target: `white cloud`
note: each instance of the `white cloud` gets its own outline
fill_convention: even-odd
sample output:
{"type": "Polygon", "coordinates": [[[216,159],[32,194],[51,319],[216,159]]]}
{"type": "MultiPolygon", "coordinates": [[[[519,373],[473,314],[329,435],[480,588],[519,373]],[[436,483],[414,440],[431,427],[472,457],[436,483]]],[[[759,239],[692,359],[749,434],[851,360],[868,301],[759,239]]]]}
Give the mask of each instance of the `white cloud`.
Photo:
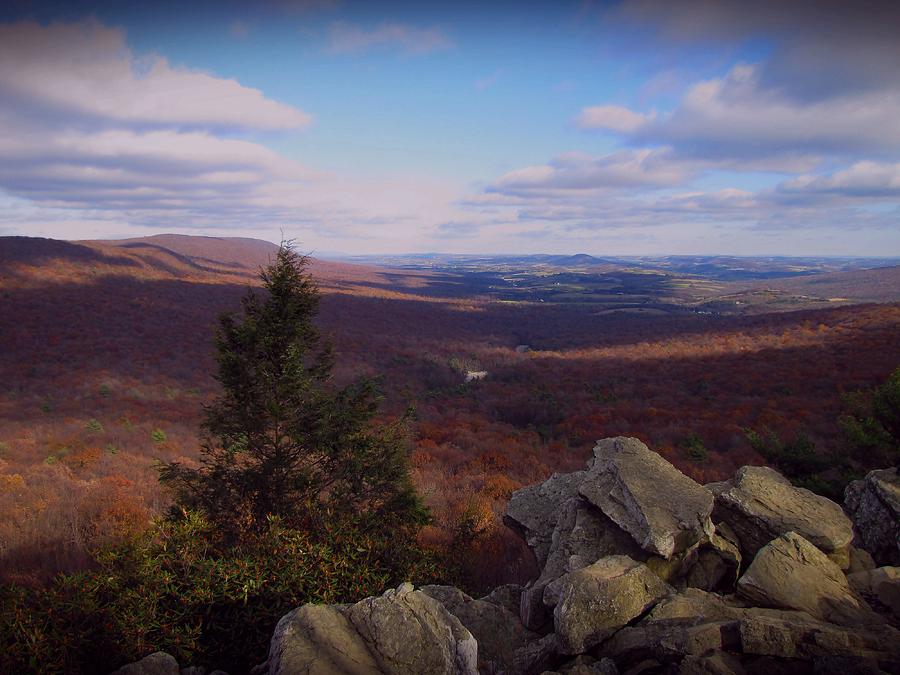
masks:
{"type": "Polygon", "coordinates": [[[452,47],[450,39],[437,27],[424,28],[398,23],[383,23],[371,29],[344,22],[336,22],[331,25],[329,33],[329,52],[336,54],[357,54],[376,48],[397,47],[410,54],[424,54],[452,47]]]}
{"type": "Polygon", "coordinates": [[[696,167],[689,162],[683,162],[673,159],[668,149],[653,149],[625,150],[598,157],[576,152],[561,155],[545,165],[530,166],[507,173],[492,183],[487,191],[515,195],[533,195],[563,192],[618,189],[636,187],[660,187],[676,185],[682,183],[696,172],[696,167]]]}
{"type": "Polygon", "coordinates": [[[781,89],[766,89],[761,84],[758,66],[742,64],[733,67],[725,77],[699,82],[691,87],[674,110],[666,115],[647,115],[614,106],[601,106],[584,109],[578,119],[582,128],[604,128],[618,131],[630,142],[638,145],[661,144],[672,147],[679,156],[704,157],[711,161],[729,158],[736,160],[757,160],[748,168],[755,170],[794,171],[808,169],[817,157],[840,154],[897,152],[900,148],[900,90],[888,89],[843,95],[826,99],[810,101],[797,100],[781,89]]]}
{"type": "Polygon", "coordinates": [[[250,139],[246,132],[293,127],[309,118],[302,111],[270,100],[236,82],[201,73],[172,68],[162,59],[140,60],[129,50],[122,32],[91,22],[43,27],[33,24],[0,27],[0,35],[16,42],[0,41],[0,203],[3,207],[0,226],[13,225],[21,233],[61,237],[140,235],[142,228],[188,231],[230,232],[278,238],[280,227],[309,245],[324,241],[329,248],[357,247],[359,241],[382,237],[381,244],[399,249],[421,239],[420,234],[461,215],[452,203],[461,186],[419,177],[351,178],[309,168],[250,139]]]}
{"type": "Polygon", "coordinates": [[[783,182],[777,187],[782,193],[791,194],[835,195],[844,197],[869,199],[881,197],[896,199],[900,198],[900,163],[881,163],[870,161],[859,161],[847,168],[828,175],[803,175],[783,182]]]}
{"type": "Polygon", "coordinates": [[[583,129],[600,129],[623,133],[630,133],[647,124],[655,118],[655,113],[647,114],[638,113],[624,107],[615,105],[605,105],[584,108],[575,120],[576,125],[583,129]]]}
{"type": "Polygon", "coordinates": [[[632,131],[634,142],[653,141],[670,144],[682,152],[703,152],[709,155],[761,156],[794,153],[853,153],[900,149],[900,92],[889,89],[844,95],[821,100],[804,101],[791,97],[784,90],[762,87],[758,67],[738,64],[723,78],[704,81],[693,86],[671,114],[646,123],[632,131]]]}
{"type": "Polygon", "coordinates": [[[92,122],[147,126],[223,127],[233,129],[258,129],[269,130],[302,128],[311,124],[310,114],[296,108],[267,98],[258,90],[202,72],[173,66],[161,56],[138,58],[128,47],[122,30],[91,22],[43,26],[30,22],[0,25],[0,96],[21,111],[29,110],[35,115],[57,115],[92,122]]]}

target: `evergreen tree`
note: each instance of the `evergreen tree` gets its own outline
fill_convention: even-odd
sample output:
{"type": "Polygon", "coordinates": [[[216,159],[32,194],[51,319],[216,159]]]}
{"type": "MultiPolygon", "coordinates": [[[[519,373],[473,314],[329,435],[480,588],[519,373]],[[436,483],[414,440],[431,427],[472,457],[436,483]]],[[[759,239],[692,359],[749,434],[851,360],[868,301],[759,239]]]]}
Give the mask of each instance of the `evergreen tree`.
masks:
{"type": "Polygon", "coordinates": [[[271,514],[290,527],[312,529],[324,519],[348,518],[365,527],[391,527],[421,524],[427,516],[411,484],[400,423],[383,427],[372,423],[379,403],[372,380],[364,380],[338,390],[328,385],[334,364],[332,351],[313,323],[318,307],[320,292],[307,271],[308,259],[296,253],[290,244],[282,244],[274,263],[260,272],[265,293],[250,291],[242,301],[242,317],[227,314],[221,318],[216,340],[220,397],[205,409],[205,437],[199,469],[173,463],[162,466],[160,479],[174,489],[177,509],[200,509],[231,541],[263,528],[271,514]]]}

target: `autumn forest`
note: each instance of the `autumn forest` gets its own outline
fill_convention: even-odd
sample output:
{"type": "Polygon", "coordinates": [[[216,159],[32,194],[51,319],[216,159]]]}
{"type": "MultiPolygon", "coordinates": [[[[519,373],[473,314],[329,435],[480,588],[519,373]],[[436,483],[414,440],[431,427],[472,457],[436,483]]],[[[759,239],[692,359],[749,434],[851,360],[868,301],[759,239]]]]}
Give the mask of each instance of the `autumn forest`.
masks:
{"type": "MultiPolygon", "coordinates": [[[[335,346],[337,385],[362,375],[376,377],[383,400],[379,415],[384,422],[406,416],[408,447],[415,485],[432,513],[432,523],[420,532],[421,544],[457,558],[461,569],[485,587],[529,577],[532,563],[523,545],[500,523],[512,490],[584,464],[596,439],[616,435],[637,436],[696,481],[718,481],[743,464],[779,463],[779,451],[803,452],[809,487],[827,493],[882,459],[852,451],[845,421],[869,390],[884,382],[900,363],[900,294],[896,266],[868,270],[811,268],[800,274],[767,273],[734,281],[645,262],[585,261],[333,261],[315,260],[311,269],[323,293],[319,325],[335,346]],[[497,291],[496,280],[512,279],[509,293],[497,291]],[[571,288],[560,296],[560,280],[571,288]]],[[[0,239],[0,572],[4,580],[39,586],[61,571],[74,571],[90,564],[90,551],[142,531],[170,499],[157,480],[158,462],[196,462],[203,405],[217,393],[212,337],[219,314],[239,309],[239,301],[277,247],[258,240],[163,236],[113,242],[68,242],[20,237],[0,239]]]]}

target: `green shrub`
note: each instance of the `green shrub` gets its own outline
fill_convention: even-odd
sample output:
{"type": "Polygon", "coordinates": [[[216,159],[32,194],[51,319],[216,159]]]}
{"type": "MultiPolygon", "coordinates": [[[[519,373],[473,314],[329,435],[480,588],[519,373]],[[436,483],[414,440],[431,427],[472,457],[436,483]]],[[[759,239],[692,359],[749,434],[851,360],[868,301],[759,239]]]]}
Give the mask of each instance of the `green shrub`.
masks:
{"type": "Polygon", "coordinates": [[[163,430],[159,429],[154,429],[151,433],[151,437],[152,441],[156,444],[160,444],[165,443],[167,439],[167,435],[163,430]]]}
{"type": "Polygon", "coordinates": [[[101,433],[104,431],[104,427],[100,421],[96,419],[90,419],[85,425],[85,429],[93,433],[101,433]]]}
{"type": "Polygon", "coordinates": [[[844,400],[847,410],[838,420],[843,432],[847,454],[864,468],[878,468],[897,463],[900,459],[900,368],[897,368],[884,383],[870,390],[857,391],[845,396],[844,400]]]}
{"type": "Polygon", "coordinates": [[[28,591],[11,585],[0,589],[0,673],[105,673],[160,649],[169,652],[181,663],[244,672],[263,660],[276,622],[289,610],[308,602],[327,603],[352,602],[409,579],[419,583],[435,583],[446,579],[431,555],[410,544],[402,532],[393,540],[371,535],[353,523],[335,521],[314,536],[284,527],[272,518],[267,529],[239,547],[219,550],[209,543],[215,539],[208,521],[196,513],[186,513],[179,521],[162,521],[145,535],[125,545],[96,553],[96,568],[91,572],[59,577],[50,589],[28,591]]]}
{"type": "Polygon", "coordinates": [[[774,465],[788,477],[800,479],[807,478],[828,467],[828,459],[817,453],[814,442],[802,431],[798,431],[791,441],[782,441],[772,430],[766,430],[761,434],[749,428],[746,432],[748,440],[753,448],[759,452],[767,461],[774,465]]]}
{"type": "Polygon", "coordinates": [[[681,445],[685,448],[688,458],[692,461],[698,463],[702,463],[707,461],[709,457],[709,453],[702,440],[697,434],[692,432],[682,441],[681,445]]]}

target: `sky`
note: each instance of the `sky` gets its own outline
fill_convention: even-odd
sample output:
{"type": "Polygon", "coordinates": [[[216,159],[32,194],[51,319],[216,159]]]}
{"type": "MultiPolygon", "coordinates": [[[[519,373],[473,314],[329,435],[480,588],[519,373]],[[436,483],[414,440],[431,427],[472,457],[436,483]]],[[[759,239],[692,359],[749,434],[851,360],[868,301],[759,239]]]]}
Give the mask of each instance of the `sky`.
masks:
{"type": "Polygon", "coordinates": [[[0,7],[0,234],[82,239],[139,237],[164,232],[293,240],[312,253],[588,253],[596,255],[900,255],[900,3],[820,0],[624,0],[617,2],[392,2],[340,0],[263,0],[259,2],[37,2],[6,0],[0,7]]]}

